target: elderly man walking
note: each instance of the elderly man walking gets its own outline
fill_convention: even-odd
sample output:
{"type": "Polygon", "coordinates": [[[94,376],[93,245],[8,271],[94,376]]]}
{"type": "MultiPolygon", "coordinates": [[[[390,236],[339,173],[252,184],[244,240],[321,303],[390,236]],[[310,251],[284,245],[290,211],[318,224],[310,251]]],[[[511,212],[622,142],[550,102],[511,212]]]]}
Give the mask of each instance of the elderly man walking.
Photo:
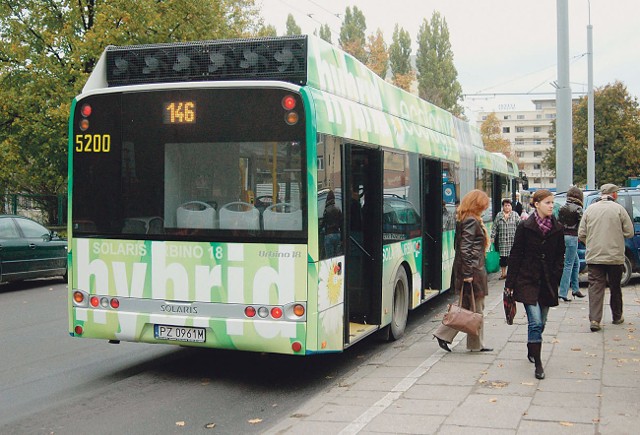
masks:
{"type": "Polygon", "coordinates": [[[625,247],[624,238],[634,237],[634,229],[630,218],[625,208],[616,201],[619,188],[614,184],[604,184],[601,188],[601,197],[599,201],[590,205],[585,211],[578,230],[578,238],[586,244],[586,260],[588,267],[589,293],[589,318],[591,331],[595,332],[601,329],[605,288],[608,280],[610,290],[610,306],[612,313],[613,324],[620,324],[624,323],[622,294],[620,285],[625,257],[625,247]]]}

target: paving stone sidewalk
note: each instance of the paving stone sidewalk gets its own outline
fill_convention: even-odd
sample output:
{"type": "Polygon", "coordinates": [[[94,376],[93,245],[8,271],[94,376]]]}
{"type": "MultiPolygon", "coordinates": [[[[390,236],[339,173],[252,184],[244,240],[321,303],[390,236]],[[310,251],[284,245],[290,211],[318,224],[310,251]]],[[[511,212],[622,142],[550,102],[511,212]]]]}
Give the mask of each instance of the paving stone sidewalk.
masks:
{"type": "Polygon", "coordinates": [[[546,376],[544,380],[535,380],[533,364],[526,359],[527,320],[521,303],[513,325],[506,325],[502,304],[502,282],[492,276],[485,312],[485,345],[495,348],[493,352],[467,352],[465,334],[458,334],[451,353],[443,352],[432,338],[438,319],[425,323],[338,382],[334,387],[310,399],[287,419],[269,430],[269,434],[499,434],[640,434],[640,332],[635,329],[640,323],[640,282],[635,278],[623,290],[625,324],[612,325],[607,290],[602,331],[590,332],[588,317],[588,298],[564,302],[550,310],[542,350],[546,376]]]}

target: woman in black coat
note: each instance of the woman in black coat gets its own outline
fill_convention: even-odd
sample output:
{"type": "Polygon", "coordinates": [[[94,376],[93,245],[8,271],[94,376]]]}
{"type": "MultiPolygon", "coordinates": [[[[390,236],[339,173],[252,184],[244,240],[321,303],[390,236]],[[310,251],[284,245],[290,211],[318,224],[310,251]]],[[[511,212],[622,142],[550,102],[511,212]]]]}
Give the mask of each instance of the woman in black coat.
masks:
{"type": "Polygon", "coordinates": [[[541,361],[542,334],[545,327],[549,307],[558,306],[558,286],[562,277],[565,248],[563,226],[553,217],[553,194],[545,189],[534,192],[531,200],[536,210],[527,219],[518,226],[509,259],[508,270],[505,286],[506,290],[512,290],[515,300],[524,304],[528,319],[528,359],[535,364],[535,377],[543,380],[545,376],[541,361]]]}

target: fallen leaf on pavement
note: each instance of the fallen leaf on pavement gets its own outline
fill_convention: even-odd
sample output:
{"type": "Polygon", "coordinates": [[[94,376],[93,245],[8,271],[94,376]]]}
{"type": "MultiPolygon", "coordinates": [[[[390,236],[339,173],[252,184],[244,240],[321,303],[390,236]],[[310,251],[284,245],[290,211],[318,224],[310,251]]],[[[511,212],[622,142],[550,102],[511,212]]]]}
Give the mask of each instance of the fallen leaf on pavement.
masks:
{"type": "Polygon", "coordinates": [[[577,348],[577,347],[575,348],[571,348],[571,351],[581,351],[581,348],[577,348]]]}
{"type": "Polygon", "coordinates": [[[574,426],[574,424],[570,422],[566,422],[562,421],[564,422],[560,422],[560,425],[568,427],[574,426]]]}
{"type": "Polygon", "coordinates": [[[185,421],[177,421],[176,424],[176,426],[182,427],[185,426],[186,422],[185,424],[185,421]]]}
{"type": "Polygon", "coordinates": [[[533,382],[521,382],[522,385],[531,386],[535,385],[534,384],[533,382]]]}
{"type": "Polygon", "coordinates": [[[497,402],[497,398],[492,398],[490,399],[489,400],[490,403],[495,403],[497,402]]]}
{"type": "Polygon", "coordinates": [[[214,423],[209,423],[205,425],[205,428],[208,429],[212,429],[217,425],[214,423]]]}
{"type": "Polygon", "coordinates": [[[253,424],[261,423],[262,421],[263,420],[259,418],[256,418],[248,420],[248,423],[253,424]]]}

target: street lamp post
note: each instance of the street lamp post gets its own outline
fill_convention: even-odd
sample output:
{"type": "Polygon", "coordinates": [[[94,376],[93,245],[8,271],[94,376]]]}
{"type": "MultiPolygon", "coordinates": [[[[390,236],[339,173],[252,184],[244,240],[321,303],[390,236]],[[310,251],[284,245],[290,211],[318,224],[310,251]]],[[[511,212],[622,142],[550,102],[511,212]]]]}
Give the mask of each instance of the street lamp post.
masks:
{"type": "Polygon", "coordinates": [[[594,102],[593,79],[593,41],[592,32],[593,28],[590,21],[590,1],[588,0],[589,10],[589,23],[587,27],[587,44],[588,66],[588,138],[587,161],[587,188],[592,189],[596,189],[597,187],[595,183],[595,159],[594,136],[594,102]]]}

